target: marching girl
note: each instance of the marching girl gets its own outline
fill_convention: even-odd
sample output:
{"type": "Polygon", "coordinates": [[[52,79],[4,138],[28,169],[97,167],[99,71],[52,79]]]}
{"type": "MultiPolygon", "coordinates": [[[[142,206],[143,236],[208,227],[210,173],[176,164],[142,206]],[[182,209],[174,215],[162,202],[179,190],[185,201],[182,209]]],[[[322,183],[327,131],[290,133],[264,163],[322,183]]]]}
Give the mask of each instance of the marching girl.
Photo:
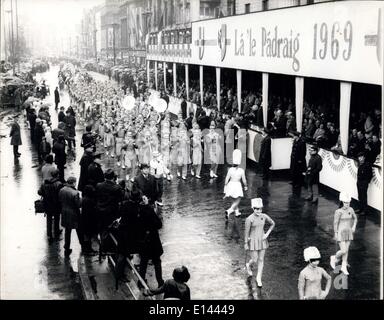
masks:
{"type": "Polygon", "coordinates": [[[132,131],[128,131],[125,137],[125,143],[123,147],[122,148],[122,167],[123,169],[127,168],[127,174],[126,179],[129,180],[129,179],[134,177],[136,173],[137,167],[137,158],[135,144],[134,134],[132,131]]]}
{"type": "Polygon", "coordinates": [[[343,206],[335,211],[334,220],[334,228],[335,238],[339,245],[340,249],[336,254],[330,257],[330,264],[333,269],[335,269],[337,264],[340,260],[342,261],[341,270],[347,276],[349,273],[347,269],[348,261],[348,256],[350,244],[353,239],[354,233],[356,229],[357,222],[357,218],[355,213],[353,209],[350,205],[351,197],[347,194],[341,191],[339,199],[343,204],[343,206]]]}
{"type": "Polygon", "coordinates": [[[179,123],[175,122],[174,122],[172,123],[171,123],[170,142],[170,167],[171,167],[176,164],[177,166],[178,147],[179,142],[178,139],[178,129],[179,123]]]}
{"type": "Polygon", "coordinates": [[[209,156],[211,164],[210,175],[211,178],[217,178],[217,170],[222,154],[222,152],[220,144],[220,135],[215,131],[216,127],[216,125],[214,121],[213,120],[210,124],[209,132],[205,137],[207,143],[208,151],[209,156]]]}
{"type": "Polygon", "coordinates": [[[111,155],[112,159],[114,156],[113,151],[115,143],[114,135],[112,130],[114,129],[110,123],[106,123],[104,126],[104,146],[106,150],[106,154],[107,156],[111,155]]]}
{"type": "Polygon", "coordinates": [[[242,197],[244,196],[243,193],[241,181],[243,183],[245,192],[247,189],[247,183],[244,170],[238,166],[241,164],[241,150],[237,149],[233,151],[233,166],[228,171],[225,180],[225,184],[224,191],[225,195],[224,198],[229,197],[233,198],[233,203],[229,209],[225,211],[225,216],[227,220],[229,216],[232,212],[235,212],[235,216],[240,216],[241,214],[239,211],[238,207],[242,197]]]}
{"type": "Polygon", "coordinates": [[[322,300],[326,298],[330,290],[332,284],[331,277],[323,268],[318,266],[320,261],[321,257],[319,250],[315,247],[309,247],[304,250],[304,259],[308,264],[300,273],[298,283],[299,300],[322,300]],[[325,290],[322,290],[322,279],[325,278],[327,282],[325,290]]]}
{"type": "Polygon", "coordinates": [[[160,147],[160,151],[163,156],[163,160],[166,167],[170,168],[171,164],[170,159],[170,145],[171,147],[170,140],[170,135],[171,131],[169,117],[166,113],[166,115],[163,121],[161,121],[161,126],[160,124],[161,130],[160,143],[161,143],[160,147]]]}
{"type": "Polygon", "coordinates": [[[118,123],[115,134],[116,144],[115,150],[117,159],[117,166],[120,166],[121,161],[122,151],[121,151],[124,144],[125,130],[124,125],[122,120],[121,119],[118,123]]]}
{"type": "Polygon", "coordinates": [[[176,145],[177,145],[177,176],[179,177],[181,176],[183,180],[186,180],[188,167],[188,163],[190,163],[190,140],[185,125],[181,123],[178,130],[177,137],[178,141],[176,145]]]}
{"type": "Polygon", "coordinates": [[[144,127],[143,132],[142,157],[142,161],[141,163],[149,164],[152,158],[151,136],[151,132],[148,127],[144,127]]]}
{"type": "Polygon", "coordinates": [[[203,156],[202,141],[202,133],[200,128],[197,122],[193,122],[192,135],[192,164],[191,175],[196,177],[197,179],[201,179],[200,175],[202,167],[203,156]]]}
{"type": "Polygon", "coordinates": [[[263,207],[263,203],[261,198],[255,198],[251,200],[251,205],[254,213],[247,217],[245,224],[245,232],[244,239],[245,243],[244,248],[248,251],[250,256],[250,260],[246,264],[246,268],[249,275],[251,276],[253,275],[251,267],[253,264],[257,264],[257,270],[256,281],[258,287],[262,287],[262,274],[263,270],[264,262],[265,251],[269,246],[267,239],[270,234],[275,226],[274,221],[266,214],[262,212],[263,207]],[[264,231],[265,222],[267,222],[271,225],[266,233],[264,231]]]}

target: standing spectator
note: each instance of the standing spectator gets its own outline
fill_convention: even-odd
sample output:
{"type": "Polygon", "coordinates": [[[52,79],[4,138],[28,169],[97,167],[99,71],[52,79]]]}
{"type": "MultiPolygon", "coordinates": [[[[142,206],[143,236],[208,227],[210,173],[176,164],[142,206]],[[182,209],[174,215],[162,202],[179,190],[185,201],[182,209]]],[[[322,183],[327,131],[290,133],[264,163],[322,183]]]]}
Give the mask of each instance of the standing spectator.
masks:
{"type": "Polygon", "coordinates": [[[101,241],[100,246],[100,252],[104,251],[103,250],[103,242],[107,235],[108,227],[118,216],[119,203],[122,199],[123,195],[123,191],[120,186],[116,182],[116,174],[112,169],[108,169],[104,175],[105,181],[97,184],[96,187],[96,211],[98,216],[100,237],[101,241]]]}
{"type": "Polygon", "coordinates": [[[159,287],[161,287],[164,283],[162,276],[162,271],[161,260],[160,258],[163,253],[163,249],[159,235],[158,230],[162,228],[162,224],[161,220],[155,212],[153,208],[148,203],[147,199],[144,198],[144,204],[140,208],[140,220],[139,225],[140,235],[139,237],[142,244],[140,251],[140,270],[139,272],[142,278],[145,280],[148,262],[151,259],[154,266],[156,279],[159,287]]]}
{"type": "Polygon", "coordinates": [[[65,229],[65,242],[64,246],[65,252],[65,256],[67,257],[71,254],[72,250],[70,247],[71,243],[71,235],[72,229],[75,229],[77,234],[80,245],[83,247],[83,237],[80,224],[81,216],[80,214],[81,200],[79,191],[75,188],[76,182],[76,178],[71,176],[67,181],[67,185],[62,188],[59,193],[59,199],[61,207],[62,215],[62,225],[65,229]]]}
{"type": "Polygon", "coordinates": [[[312,203],[316,203],[318,202],[319,190],[319,174],[322,169],[322,159],[318,154],[318,147],[316,146],[312,146],[310,150],[310,154],[311,156],[308,163],[306,175],[310,194],[305,199],[308,201],[312,201],[312,203]]]}
{"type": "Polygon", "coordinates": [[[359,205],[359,209],[355,211],[355,212],[365,216],[368,205],[367,204],[367,193],[369,184],[373,176],[372,165],[367,161],[364,153],[360,153],[358,156],[359,164],[357,175],[357,186],[359,205]]]}
{"type": "Polygon", "coordinates": [[[66,162],[65,144],[65,140],[64,136],[59,136],[58,141],[54,143],[52,150],[55,155],[55,164],[56,164],[59,171],[60,181],[64,183],[65,182],[64,175],[64,169],[66,162]]]}
{"type": "Polygon", "coordinates": [[[83,149],[91,148],[94,153],[96,150],[96,142],[94,136],[95,135],[91,132],[92,130],[92,125],[87,125],[86,127],[86,131],[82,136],[81,143],[81,147],[85,148],[83,149]]]}
{"type": "Polygon", "coordinates": [[[154,202],[158,200],[158,194],[157,183],[155,177],[149,173],[150,169],[149,165],[144,163],[140,165],[140,167],[141,173],[137,176],[134,179],[134,184],[148,200],[151,205],[155,203],[154,202]]]}
{"type": "Polygon", "coordinates": [[[140,191],[134,187],[127,198],[122,201],[119,210],[119,217],[121,217],[118,233],[118,251],[119,255],[117,264],[115,270],[117,280],[124,278],[124,269],[126,258],[131,256],[133,254],[138,254],[140,250],[139,232],[138,227],[139,227],[140,209],[142,198],[140,191]]]}
{"type": "Polygon", "coordinates": [[[292,184],[294,187],[298,187],[302,185],[303,181],[303,174],[306,170],[306,143],[302,137],[300,132],[294,131],[293,134],[294,135],[291,156],[291,160],[290,167],[292,178],[292,184]]]}
{"type": "Polygon", "coordinates": [[[83,191],[85,186],[89,184],[88,179],[88,170],[89,166],[93,161],[94,160],[93,155],[93,149],[91,148],[87,148],[84,153],[80,161],[80,176],[78,185],[78,189],[79,191],[83,191]]]}
{"type": "Polygon", "coordinates": [[[61,207],[59,199],[59,191],[63,188],[63,184],[59,180],[59,172],[56,168],[50,172],[52,176],[48,179],[45,179],[38,192],[43,198],[44,205],[47,222],[47,232],[48,240],[50,243],[53,239],[58,240],[62,231],[60,228],[60,219],[61,207]],[[52,218],[54,221],[54,231],[52,234],[52,218]],[[54,238],[52,237],[54,233],[54,238]]]}
{"type": "Polygon", "coordinates": [[[13,146],[13,150],[14,158],[16,159],[20,157],[21,153],[18,152],[19,145],[22,145],[21,134],[20,126],[19,125],[17,121],[18,121],[19,114],[14,116],[14,121],[12,124],[10,134],[11,140],[10,144],[13,146]]]}
{"type": "Polygon", "coordinates": [[[366,144],[367,159],[366,160],[372,164],[375,163],[377,156],[380,154],[381,150],[381,143],[376,134],[373,134],[369,142],[369,143],[366,144]]]}
{"type": "Polygon", "coordinates": [[[65,116],[66,116],[64,112],[64,107],[60,107],[60,110],[58,114],[58,120],[59,124],[61,122],[65,122],[65,116]]]}
{"type": "Polygon", "coordinates": [[[265,136],[261,142],[260,151],[259,162],[261,166],[262,170],[262,175],[263,179],[268,179],[269,177],[269,169],[271,165],[271,144],[270,129],[265,127],[264,132],[265,136]]]}
{"type": "Polygon", "coordinates": [[[57,86],[54,92],[55,106],[55,110],[59,109],[58,108],[58,105],[60,101],[60,95],[58,89],[58,88],[57,86]]]}
{"type": "MultiPolygon", "coordinates": [[[[103,182],[104,180],[104,173],[101,167],[101,157],[102,153],[98,152],[99,153],[93,153],[93,161],[92,163],[88,165],[87,180],[87,184],[91,184],[94,188],[99,183],[103,182]]],[[[82,183],[83,186],[86,185],[82,183]]]]}
{"type": "Polygon", "coordinates": [[[43,165],[41,170],[42,174],[42,181],[49,180],[52,178],[52,172],[57,170],[57,169],[53,163],[53,156],[52,154],[48,154],[45,158],[45,164],[43,165]]]}
{"type": "Polygon", "coordinates": [[[58,138],[60,135],[65,136],[65,123],[63,122],[59,122],[58,125],[58,127],[52,130],[52,134],[53,142],[54,144],[58,139],[58,138]]]}
{"type": "Polygon", "coordinates": [[[38,158],[40,162],[42,158],[40,151],[40,144],[41,146],[42,139],[45,135],[45,133],[42,124],[42,120],[39,118],[37,118],[36,123],[34,134],[34,142],[36,146],[38,153],[38,158]]]}
{"type": "Polygon", "coordinates": [[[69,108],[68,109],[66,112],[65,123],[66,127],[65,128],[65,136],[67,140],[69,150],[72,150],[72,144],[73,142],[73,146],[76,147],[75,137],[76,133],[75,131],[76,123],[76,119],[69,108]]]}
{"type": "Polygon", "coordinates": [[[93,186],[89,185],[85,185],[82,194],[82,205],[81,203],[82,213],[81,217],[82,219],[82,229],[84,238],[83,242],[85,254],[92,254],[96,252],[92,248],[92,239],[97,236],[98,230],[98,222],[96,212],[96,207],[95,190],[93,186]]]}
{"type": "Polygon", "coordinates": [[[39,162],[44,160],[48,154],[49,155],[51,152],[51,150],[52,148],[49,142],[47,141],[46,136],[43,136],[39,148],[39,156],[42,158],[39,158],[39,162]]]}
{"type": "Polygon", "coordinates": [[[193,125],[193,121],[194,117],[193,111],[192,110],[189,114],[189,117],[185,119],[185,125],[188,131],[192,129],[193,125]]]}
{"type": "Polygon", "coordinates": [[[34,135],[36,123],[37,116],[36,114],[36,110],[33,108],[31,108],[28,113],[28,118],[27,118],[29,122],[30,126],[30,131],[32,143],[34,142],[34,135]]]}

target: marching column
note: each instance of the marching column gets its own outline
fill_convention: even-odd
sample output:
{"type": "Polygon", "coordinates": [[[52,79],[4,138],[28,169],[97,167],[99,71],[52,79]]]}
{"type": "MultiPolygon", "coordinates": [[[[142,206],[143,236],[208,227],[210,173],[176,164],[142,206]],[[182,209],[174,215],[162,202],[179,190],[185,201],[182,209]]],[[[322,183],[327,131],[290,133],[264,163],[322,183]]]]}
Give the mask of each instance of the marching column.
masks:
{"type": "Polygon", "coordinates": [[[163,62],[163,72],[164,86],[164,90],[166,90],[166,80],[167,76],[166,78],[167,67],[166,62],[163,62]]]}
{"type": "Polygon", "coordinates": [[[238,107],[238,111],[241,112],[241,98],[242,80],[242,70],[236,70],[237,82],[237,97],[238,107]]]}
{"type": "Polygon", "coordinates": [[[304,78],[302,77],[295,77],[295,88],[296,94],[295,92],[296,108],[296,127],[298,132],[302,132],[303,112],[303,104],[304,84],[304,78]]]}
{"type": "Polygon", "coordinates": [[[267,125],[268,115],[268,88],[269,74],[267,73],[263,73],[262,76],[262,99],[263,115],[263,119],[264,127],[268,126],[267,125]]]}
{"type": "Polygon", "coordinates": [[[216,87],[217,105],[219,111],[220,109],[220,104],[221,98],[220,93],[221,83],[221,68],[217,67],[216,68],[216,87]]]}
{"type": "Polygon", "coordinates": [[[347,154],[348,150],[349,130],[349,124],[350,106],[351,94],[351,90],[352,82],[340,82],[340,112],[339,116],[340,122],[340,137],[343,154],[347,154]]]}
{"type": "Polygon", "coordinates": [[[149,87],[150,83],[150,60],[147,60],[147,87],[149,87]]]}
{"type": "Polygon", "coordinates": [[[189,65],[187,64],[185,64],[185,76],[186,92],[186,100],[189,101],[189,65]]]}
{"type": "Polygon", "coordinates": [[[174,95],[176,98],[177,94],[177,87],[176,89],[177,82],[176,67],[176,63],[173,63],[173,81],[174,95]]]}
{"type": "Polygon", "coordinates": [[[158,63],[159,62],[155,61],[155,88],[157,92],[158,90],[158,63]]]}

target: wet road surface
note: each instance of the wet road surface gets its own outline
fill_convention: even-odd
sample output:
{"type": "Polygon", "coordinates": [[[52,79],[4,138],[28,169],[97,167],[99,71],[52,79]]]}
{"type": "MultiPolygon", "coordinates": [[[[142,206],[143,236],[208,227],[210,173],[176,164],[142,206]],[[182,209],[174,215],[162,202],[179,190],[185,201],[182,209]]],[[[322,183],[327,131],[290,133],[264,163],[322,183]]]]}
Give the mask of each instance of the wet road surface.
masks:
{"type": "MultiPolygon", "coordinates": [[[[223,200],[223,189],[226,167],[218,168],[218,179],[209,179],[209,168],[203,168],[201,181],[190,177],[185,181],[175,178],[171,183],[165,183],[163,202],[163,228],[160,233],[164,249],[162,258],[164,279],[171,278],[173,269],[184,264],[190,269],[191,277],[188,283],[191,290],[192,299],[297,299],[297,281],[300,271],[304,268],[303,249],[308,246],[317,246],[322,254],[321,266],[331,275],[334,283],[346,282],[348,289],[338,289],[333,285],[328,299],[380,299],[380,243],[381,221],[377,216],[359,217],[354,241],[351,245],[349,256],[349,277],[333,273],[329,265],[329,257],[337,250],[333,235],[333,216],[338,204],[336,195],[324,190],[317,206],[303,200],[306,190],[293,190],[285,174],[274,173],[269,181],[262,180],[257,167],[248,165],[246,174],[249,188],[239,207],[243,217],[236,218],[232,215],[226,225],[223,212],[231,205],[230,200],[223,200]],[[244,220],[250,213],[250,199],[257,196],[263,197],[266,212],[275,221],[276,226],[269,238],[270,246],[266,253],[262,289],[255,289],[254,279],[248,279],[244,268],[245,254],[243,246],[244,220]]],[[[80,249],[74,232],[72,238],[73,252],[69,259],[64,259],[63,242],[48,245],[45,233],[45,220],[42,215],[34,216],[33,203],[38,197],[36,193],[41,180],[36,151],[31,147],[28,129],[22,125],[22,136],[23,144],[19,149],[22,154],[18,162],[14,162],[9,137],[9,117],[3,114],[0,129],[0,134],[8,137],[1,139],[1,297],[7,299],[82,299],[77,276],[77,260],[80,249]]],[[[76,155],[69,156],[65,177],[72,175],[79,176],[79,162],[83,152],[79,142],[83,129],[82,125],[78,123],[76,155]]],[[[53,102],[53,92],[57,84],[57,66],[41,76],[49,83],[52,96],[48,96],[47,100],[53,102]]],[[[115,159],[104,159],[103,168],[114,167],[122,179],[126,173],[115,165],[115,159]]],[[[60,104],[66,108],[70,103],[67,93],[63,91],[60,104]]],[[[51,107],[53,127],[57,126],[57,112],[51,107]]],[[[100,80],[106,80],[105,76],[91,73],[100,80]]]]}

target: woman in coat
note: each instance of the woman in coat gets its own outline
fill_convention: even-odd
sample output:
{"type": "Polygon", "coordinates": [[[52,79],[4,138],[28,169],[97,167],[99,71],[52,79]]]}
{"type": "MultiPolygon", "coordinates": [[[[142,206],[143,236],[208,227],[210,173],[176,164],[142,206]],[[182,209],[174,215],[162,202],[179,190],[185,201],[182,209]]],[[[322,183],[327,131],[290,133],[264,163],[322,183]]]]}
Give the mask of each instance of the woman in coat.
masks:
{"type": "Polygon", "coordinates": [[[10,144],[13,146],[13,151],[15,159],[16,158],[20,157],[21,154],[18,151],[19,144],[20,145],[22,145],[21,134],[20,127],[17,121],[18,119],[18,115],[14,116],[14,121],[11,128],[10,134],[11,140],[10,144]]]}

